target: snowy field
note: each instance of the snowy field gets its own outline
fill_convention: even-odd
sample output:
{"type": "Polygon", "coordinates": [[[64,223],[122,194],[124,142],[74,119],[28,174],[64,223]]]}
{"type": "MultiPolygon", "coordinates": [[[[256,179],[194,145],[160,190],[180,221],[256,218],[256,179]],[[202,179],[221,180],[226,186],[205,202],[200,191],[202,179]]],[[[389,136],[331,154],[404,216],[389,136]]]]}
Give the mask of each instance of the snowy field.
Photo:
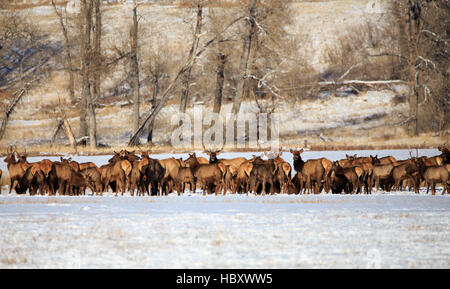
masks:
{"type": "MultiPolygon", "coordinates": [[[[418,196],[412,192],[376,192],[371,195],[291,195],[259,196],[250,195],[202,196],[200,192],[178,196],[174,194],[163,197],[115,197],[110,193],[103,197],[34,196],[9,194],[4,186],[0,198],[0,268],[450,268],[450,196],[426,195],[423,189],[418,196]]],[[[332,161],[348,154],[377,155],[393,154],[397,159],[409,158],[409,151],[380,151],[376,152],[305,152],[304,159],[326,156],[332,161]]],[[[93,160],[99,164],[106,162],[109,156],[94,157],[74,157],[78,161],[93,160]]],[[[432,156],[438,154],[438,150],[419,150],[418,154],[432,156]]],[[[284,153],[285,160],[292,161],[292,155],[284,153]]],[[[236,156],[225,153],[223,157],[236,156]]],[[[43,158],[28,158],[35,161],[43,158]]],[[[0,168],[6,168],[3,162],[0,168]]]]}

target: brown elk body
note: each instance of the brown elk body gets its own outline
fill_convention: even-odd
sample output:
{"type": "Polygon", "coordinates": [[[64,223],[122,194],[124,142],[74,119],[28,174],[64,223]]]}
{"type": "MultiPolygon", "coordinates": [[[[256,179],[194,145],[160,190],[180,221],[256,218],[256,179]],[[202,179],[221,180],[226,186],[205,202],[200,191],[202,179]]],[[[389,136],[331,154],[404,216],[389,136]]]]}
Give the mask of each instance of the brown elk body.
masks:
{"type": "Polygon", "coordinates": [[[157,160],[163,168],[165,171],[164,179],[163,188],[164,193],[167,194],[173,191],[173,184],[177,177],[180,166],[181,166],[179,161],[177,159],[173,158],[169,158],[167,159],[157,160]]]}
{"type": "MultiPolygon", "coordinates": [[[[85,190],[89,185],[86,181],[83,175],[79,172],[72,170],[71,175],[69,182],[69,195],[73,196],[74,195],[78,195],[85,194],[85,190]]],[[[93,191],[93,188],[90,189],[93,191]]]]}
{"type": "Polygon", "coordinates": [[[448,185],[449,179],[449,172],[446,167],[442,166],[431,166],[426,168],[424,173],[423,176],[424,179],[427,184],[427,195],[429,191],[429,186],[431,186],[433,196],[434,194],[435,196],[435,187],[437,183],[441,183],[443,187],[442,195],[447,191],[448,194],[449,190],[448,192],[449,183],[448,185]]]}
{"type": "Polygon", "coordinates": [[[88,168],[98,168],[96,164],[92,162],[86,162],[84,163],[79,163],[79,167],[80,171],[85,169],[88,168]]]}
{"type": "Polygon", "coordinates": [[[13,189],[15,191],[15,187],[23,176],[30,165],[29,164],[24,157],[20,157],[17,161],[15,155],[16,155],[15,150],[14,152],[10,146],[8,150],[7,156],[4,161],[7,163],[7,166],[10,178],[10,182],[9,195],[13,189]]]}
{"type": "Polygon", "coordinates": [[[70,181],[73,170],[69,164],[69,161],[66,159],[60,158],[61,162],[53,162],[51,173],[50,171],[51,176],[49,176],[50,180],[50,186],[51,186],[50,190],[54,193],[56,192],[55,186],[58,190],[60,195],[68,195],[70,188],[70,181]]]}
{"type": "Polygon", "coordinates": [[[301,157],[301,153],[303,152],[303,149],[295,151],[296,150],[290,150],[293,155],[293,159],[294,165],[295,170],[302,173],[305,185],[305,189],[315,193],[316,194],[320,193],[323,186],[325,191],[329,193],[329,186],[328,175],[332,165],[331,161],[325,158],[316,159],[308,160],[304,162],[301,157]]]}
{"type": "Polygon", "coordinates": [[[177,191],[178,195],[179,195],[185,191],[185,185],[188,184],[190,185],[190,191],[191,193],[195,193],[196,188],[195,183],[195,179],[194,174],[189,166],[185,166],[187,167],[180,167],[175,182],[177,189],[177,191]]]}
{"type": "Polygon", "coordinates": [[[102,195],[103,193],[101,178],[101,173],[99,168],[95,167],[87,167],[85,168],[80,170],[80,172],[84,177],[89,187],[92,191],[92,194],[98,195],[102,195]]]}
{"type": "Polygon", "coordinates": [[[223,186],[223,177],[226,171],[226,167],[222,163],[206,164],[200,164],[194,154],[190,154],[188,159],[185,162],[192,170],[197,181],[202,188],[203,195],[205,195],[207,190],[210,192],[214,191],[216,195],[222,190],[223,186]]]}
{"type": "Polygon", "coordinates": [[[249,188],[249,179],[253,166],[253,161],[255,160],[255,156],[253,156],[253,158],[242,163],[239,167],[236,173],[234,180],[233,188],[232,192],[235,193],[242,193],[244,192],[248,194],[249,188]]]}
{"type": "Polygon", "coordinates": [[[256,194],[262,193],[263,196],[268,192],[274,195],[274,177],[276,169],[273,159],[271,160],[263,160],[258,156],[253,162],[253,167],[249,179],[251,191],[252,191],[256,194]],[[270,187],[269,191],[267,190],[267,186],[270,187]]]}
{"type": "Polygon", "coordinates": [[[141,187],[140,192],[145,195],[145,191],[154,196],[158,194],[158,191],[162,192],[162,187],[166,180],[165,178],[166,174],[165,170],[158,160],[153,159],[146,157],[145,165],[141,168],[141,183],[140,181],[141,187]]]}
{"type": "Polygon", "coordinates": [[[131,163],[126,159],[123,158],[120,154],[115,152],[114,156],[108,160],[109,164],[102,169],[102,177],[104,177],[104,190],[106,190],[108,186],[114,186],[114,192],[117,197],[119,188],[122,196],[125,193],[127,185],[129,182],[130,175],[132,167],[131,163]]]}
{"type": "Polygon", "coordinates": [[[226,171],[224,177],[224,195],[225,195],[227,191],[233,192],[234,187],[236,179],[237,174],[237,170],[232,166],[226,166],[226,171]]]}
{"type": "MultiPolygon", "coordinates": [[[[337,160],[336,162],[334,162],[329,174],[330,174],[330,179],[332,179],[336,182],[339,182],[339,187],[344,189],[346,193],[354,194],[355,193],[361,192],[361,184],[360,179],[362,172],[362,168],[356,166],[342,167],[337,160]],[[339,179],[340,180],[336,180],[336,178],[339,179]]],[[[332,187],[336,190],[337,186],[335,185],[332,187]]]]}
{"type": "Polygon", "coordinates": [[[371,186],[372,188],[375,184],[375,188],[378,190],[380,187],[380,181],[381,181],[385,184],[383,187],[384,190],[389,191],[392,185],[392,177],[391,173],[394,167],[393,163],[388,163],[390,164],[380,165],[376,165],[373,167],[372,176],[371,186]]]}
{"type": "Polygon", "coordinates": [[[44,173],[39,169],[39,164],[35,163],[27,169],[24,176],[20,179],[15,191],[19,194],[24,194],[29,189],[30,195],[35,195],[38,191],[41,195],[45,194],[46,190],[44,173]]]}
{"type": "Polygon", "coordinates": [[[422,161],[415,158],[413,158],[405,161],[397,162],[397,165],[393,168],[391,173],[394,184],[394,189],[398,190],[402,190],[402,184],[405,179],[413,183],[415,192],[418,193],[420,183],[416,175],[419,172],[420,166],[424,165],[422,161]]]}

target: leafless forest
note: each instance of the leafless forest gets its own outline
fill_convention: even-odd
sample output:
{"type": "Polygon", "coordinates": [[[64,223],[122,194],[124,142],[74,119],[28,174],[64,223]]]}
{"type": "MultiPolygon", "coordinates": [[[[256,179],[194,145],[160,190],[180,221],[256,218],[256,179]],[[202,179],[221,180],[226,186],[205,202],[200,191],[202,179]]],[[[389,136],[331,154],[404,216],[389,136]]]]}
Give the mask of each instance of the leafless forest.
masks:
{"type": "Polygon", "coordinates": [[[104,146],[121,145],[163,146],[168,144],[166,137],[173,129],[167,117],[176,112],[194,113],[192,108],[200,106],[206,111],[238,114],[244,111],[267,114],[278,113],[286,116],[280,137],[284,146],[299,142],[325,146],[358,144],[387,143],[391,146],[421,145],[448,142],[449,106],[448,86],[449,68],[449,34],[450,2],[445,0],[428,1],[412,0],[380,1],[281,1],[247,0],[114,1],[86,0],[74,1],[43,0],[39,1],[0,1],[0,96],[3,109],[0,136],[0,145],[36,145],[87,146],[93,149],[104,146]],[[390,102],[382,103],[370,98],[371,93],[388,97],[390,102]],[[319,124],[313,126],[305,116],[308,111],[319,124]],[[338,114],[342,107],[346,106],[345,115],[338,114]],[[354,103],[364,98],[361,105],[354,103]]]}

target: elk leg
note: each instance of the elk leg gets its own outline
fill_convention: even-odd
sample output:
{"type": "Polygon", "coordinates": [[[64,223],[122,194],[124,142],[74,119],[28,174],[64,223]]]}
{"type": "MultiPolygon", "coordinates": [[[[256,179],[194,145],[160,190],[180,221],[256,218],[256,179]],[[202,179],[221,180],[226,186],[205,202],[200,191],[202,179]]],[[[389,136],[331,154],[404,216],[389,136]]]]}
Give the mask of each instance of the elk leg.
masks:
{"type": "Polygon", "coordinates": [[[263,178],[262,183],[262,195],[265,196],[266,192],[266,180],[267,179],[263,178]]]}
{"type": "Polygon", "coordinates": [[[11,192],[14,187],[14,185],[15,179],[11,178],[10,181],[9,195],[10,193],[11,195],[11,192]]]}

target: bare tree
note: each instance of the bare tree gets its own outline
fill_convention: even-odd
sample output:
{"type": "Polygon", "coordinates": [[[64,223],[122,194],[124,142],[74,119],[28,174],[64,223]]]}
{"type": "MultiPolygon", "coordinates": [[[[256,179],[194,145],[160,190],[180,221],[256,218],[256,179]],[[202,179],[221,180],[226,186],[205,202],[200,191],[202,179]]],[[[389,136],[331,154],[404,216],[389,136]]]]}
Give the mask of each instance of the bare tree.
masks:
{"type": "Polygon", "coordinates": [[[189,70],[193,65],[196,59],[200,57],[205,51],[221,37],[221,35],[241,20],[244,18],[242,17],[238,17],[227,25],[218,33],[205,42],[201,49],[196,49],[197,53],[190,54],[189,57],[185,63],[170,82],[168,86],[161,95],[161,98],[158,104],[150,109],[150,112],[134,135],[131,138],[128,144],[129,146],[133,146],[138,142],[138,138],[145,132],[143,131],[148,131],[149,124],[151,124],[154,120],[157,115],[162,108],[169,97],[169,93],[173,90],[183,74],[189,70]]]}
{"type": "Polygon", "coordinates": [[[234,99],[232,111],[235,115],[239,113],[244,94],[245,94],[245,87],[248,71],[247,72],[250,55],[252,43],[254,37],[257,31],[256,21],[257,13],[258,12],[257,7],[260,3],[260,0],[250,0],[250,3],[245,3],[244,7],[246,14],[245,20],[246,26],[246,30],[243,41],[242,51],[239,68],[239,76],[237,81],[236,94],[234,99]]]}
{"type": "Polygon", "coordinates": [[[185,71],[181,77],[182,79],[181,97],[180,100],[180,112],[186,113],[187,104],[189,96],[190,78],[191,78],[192,68],[195,63],[197,51],[199,44],[201,35],[203,18],[203,8],[205,4],[203,0],[197,0],[192,3],[196,8],[196,22],[195,29],[193,35],[193,41],[189,53],[188,59],[192,59],[192,65],[185,71]]]}
{"type": "Polygon", "coordinates": [[[448,77],[449,73],[448,64],[449,55],[448,32],[448,20],[450,16],[450,2],[443,0],[424,1],[414,0],[398,0],[393,3],[396,14],[399,20],[401,42],[399,54],[407,55],[406,67],[409,90],[409,135],[418,135],[421,128],[425,130],[434,128],[442,134],[448,125],[448,110],[449,106],[448,95],[448,77]]]}
{"type": "Polygon", "coordinates": [[[101,29],[101,13],[100,8],[101,0],[81,0],[81,19],[80,23],[81,37],[81,58],[82,92],[80,104],[80,130],[83,137],[89,134],[89,139],[90,147],[95,148],[97,145],[97,136],[95,108],[94,101],[99,98],[100,88],[100,80],[99,75],[101,71],[100,49],[101,29]],[[86,116],[89,116],[89,124],[87,123],[86,116]]]}
{"type": "Polygon", "coordinates": [[[65,59],[67,63],[66,70],[68,71],[69,75],[69,87],[68,87],[70,99],[72,101],[76,100],[75,99],[75,84],[73,67],[72,54],[70,48],[70,44],[67,26],[67,11],[65,12],[66,16],[64,18],[63,14],[63,10],[59,11],[56,6],[55,1],[56,0],[52,0],[52,4],[53,8],[59,19],[60,24],[62,33],[64,38],[65,52],[66,55],[65,59]]]}
{"type": "Polygon", "coordinates": [[[9,9],[6,13],[0,12],[0,33],[1,37],[0,62],[0,94],[4,100],[3,115],[0,130],[0,139],[2,138],[6,130],[8,120],[15,108],[27,91],[37,85],[47,74],[49,70],[53,68],[50,62],[51,58],[57,54],[58,50],[55,46],[39,28],[28,20],[25,16],[20,15],[9,9]]]}
{"type": "Polygon", "coordinates": [[[130,29],[130,41],[131,53],[130,57],[131,73],[131,87],[133,98],[132,127],[132,132],[134,133],[138,130],[139,126],[140,114],[140,101],[139,88],[140,90],[139,81],[139,72],[138,49],[138,22],[137,11],[138,7],[137,0],[134,0],[133,5],[133,20],[132,25],[130,29]]]}

